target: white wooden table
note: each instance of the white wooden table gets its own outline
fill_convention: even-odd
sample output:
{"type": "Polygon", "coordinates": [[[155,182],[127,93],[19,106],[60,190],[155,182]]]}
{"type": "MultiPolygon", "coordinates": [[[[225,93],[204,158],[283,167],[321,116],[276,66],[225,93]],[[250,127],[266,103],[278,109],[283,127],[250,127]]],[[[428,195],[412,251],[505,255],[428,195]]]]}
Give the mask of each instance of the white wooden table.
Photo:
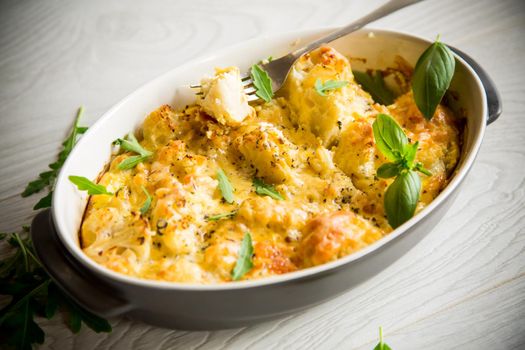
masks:
{"type": "MultiPolygon", "coordinates": [[[[448,215],[417,247],[376,277],[338,298],[291,317],[251,327],[213,332],[186,332],[162,329],[122,319],[111,320],[115,330],[110,334],[97,334],[86,328],[74,337],[59,318],[41,322],[48,337],[42,348],[63,349],[176,349],[372,349],[377,340],[378,326],[383,325],[388,343],[395,349],[525,349],[525,5],[524,0],[429,0],[377,22],[374,27],[400,30],[433,38],[440,32],[443,40],[471,54],[493,77],[503,97],[504,115],[489,127],[477,161],[448,215]]],[[[36,196],[24,199],[19,196],[25,185],[55,159],[60,144],[72,122],[76,108],[82,104],[86,106],[85,124],[92,124],[104,111],[143,83],[192,58],[256,36],[313,27],[341,25],[370,11],[383,1],[315,0],[268,0],[255,3],[244,0],[210,1],[81,1],[2,0],[0,9],[0,231],[12,231],[31,221],[36,196]]]]}

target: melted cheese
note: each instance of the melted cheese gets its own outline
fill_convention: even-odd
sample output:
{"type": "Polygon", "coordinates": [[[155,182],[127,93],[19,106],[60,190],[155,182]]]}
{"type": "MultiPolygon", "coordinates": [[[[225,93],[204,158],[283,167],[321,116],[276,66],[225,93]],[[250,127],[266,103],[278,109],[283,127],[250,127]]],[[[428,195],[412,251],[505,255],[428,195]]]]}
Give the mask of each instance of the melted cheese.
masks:
{"type": "Polygon", "coordinates": [[[139,138],[143,147],[153,152],[154,156],[132,169],[119,171],[118,164],[134,154],[124,153],[114,156],[108,170],[101,176],[99,183],[109,188],[116,196],[95,195],[91,197],[80,233],[82,246],[86,254],[98,263],[120,273],[147,279],[200,283],[218,283],[231,281],[231,273],[236,262],[244,232],[251,232],[254,247],[253,268],[243,279],[254,279],[288,272],[324,263],[352,253],[376,241],[391,231],[383,211],[383,194],[392,180],[378,179],[375,175],[378,167],[386,161],[375,146],[371,125],[378,113],[388,113],[398,121],[412,141],[420,141],[417,160],[433,173],[430,177],[422,176],[422,193],[418,211],[428,204],[443,188],[459,157],[459,135],[454,116],[446,107],[439,106],[432,120],[428,122],[419,112],[410,93],[402,95],[390,106],[378,105],[354,80],[348,60],[333,49],[325,47],[302,57],[295,65],[281,94],[270,102],[251,107],[247,104],[236,67],[217,71],[217,76],[203,82],[204,96],[195,104],[177,112],[169,106],[161,106],[145,119],[139,138]],[[257,195],[251,183],[256,176],[275,186],[285,199],[281,201],[257,195]],[[219,168],[223,169],[235,188],[233,205],[223,201],[215,174],[219,168]],[[349,80],[348,85],[321,96],[313,89],[316,79],[349,80]],[[152,195],[151,209],[142,216],[139,210],[146,199],[142,186],[152,195]],[[233,211],[238,211],[234,217],[215,221],[205,220],[210,216],[233,211]]]}

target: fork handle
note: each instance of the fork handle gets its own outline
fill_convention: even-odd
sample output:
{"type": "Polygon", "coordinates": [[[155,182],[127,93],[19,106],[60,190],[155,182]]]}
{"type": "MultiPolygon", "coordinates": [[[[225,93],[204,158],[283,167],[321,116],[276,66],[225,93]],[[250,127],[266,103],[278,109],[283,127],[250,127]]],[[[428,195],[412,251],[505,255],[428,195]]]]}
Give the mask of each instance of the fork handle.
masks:
{"type": "Polygon", "coordinates": [[[376,20],[386,16],[396,11],[405,7],[421,1],[423,0],[391,0],[367,15],[336,31],[311,43],[304,47],[300,48],[289,54],[290,58],[295,58],[294,61],[302,55],[315,49],[322,45],[335,40],[347,34],[355,31],[376,20]]]}

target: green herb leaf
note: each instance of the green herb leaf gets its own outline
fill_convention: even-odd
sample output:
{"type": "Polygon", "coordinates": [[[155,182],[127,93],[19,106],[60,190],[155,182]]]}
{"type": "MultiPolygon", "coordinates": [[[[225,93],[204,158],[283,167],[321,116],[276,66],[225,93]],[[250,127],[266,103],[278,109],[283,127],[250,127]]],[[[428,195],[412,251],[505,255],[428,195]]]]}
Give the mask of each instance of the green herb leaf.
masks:
{"type": "Polygon", "coordinates": [[[43,172],[39,174],[38,179],[30,182],[20,196],[27,197],[38,192],[47,187],[53,185],[64,162],[75,145],[77,141],[77,136],[84,133],[87,129],[87,127],[79,127],[78,123],[84,112],[83,106],[78,109],[78,110],[73,127],[67,139],[62,144],[63,148],[59,154],[57,161],[49,165],[50,171],[43,172]]]}
{"type": "Polygon", "coordinates": [[[37,202],[33,208],[33,210],[36,210],[51,207],[52,203],[52,199],[53,191],[50,191],[47,195],[43,197],[37,202]]]}
{"type": "Polygon", "coordinates": [[[146,214],[150,207],[152,199],[150,195],[144,186],[142,186],[142,189],[143,191],[147,197],[146,201],[145,201],[140,209],[141,214],[144,215],[146,214]]]}
{"type": "Polygon", "coordinates": [[[230,218],[234,217],[237,213],[237,209],[233,211],[229,212],[206,217],[204,218],[208,221],[217,221],[224,218],[230,218]]]}
{"type": "Polygon", "coordinates": [[[394,228],[396,228],[411,218],[414,214],[419,198],[421,187],[421,183],[419,175],[415,172],[411,170],[407,170],[400,173],[386,191],[384,199],[384,204],[385,210],[389,224],[394,228]]]}
{"type": "Polygon", "coordinates": [[[218,182],[218,186],[224,199],[227,203],[231,204],[234,202],[234,198],[233,193],[234,189],[230,182],[228,178],[222,169],[219,168],[216,173],[218,182]]]}
{"type": "Polygon", "coordinates": [[[383,105],[391,105],[394,101],[394,95],[392,91],[386,87],[381,71],[375,70],[369,74],[365,72],[353,71],[354,78],[361,86],[361,87],[371,95],[374,101],[383,105]]]}
{"type": "Polygon", "coordinates": [[[412,89],[415,102],[418,108],[428,121],[432,118],[438,105],[449,87],[455,70],[455,59],[449,48],[438,40],[427,48],[417,61],[412,79],[412,89]]]}
{"type": "Polygon", "coordinates": [[[113,193],[109,192],[103,185],[97,184],[84,177],[80,176],[75,176],[71,175],[73,176],[69,176],[69,180],[76,185],[79,190],[83,191],[87,191],[89,195],[100,195],[98,194],[107,195],[113,195],[113,193]]]}
{"type": "Polygon", "coordinates": [[[244,235],[239,252],[235,267],[232,272],[232,280],[238,280],[253,268],[253,263],[252,258],[254,249],[253,248],[251,234],[247,231],[244,235]]]}
{"type": "Polygon", "coordinates": [[[251,67],[251,75],[254,85],[256,89],[256,95],[265,101],[270,102],[273,96],[272,83],[271,79],[266,71],[258,65],[256,64],[251,67]]]}
{"type": "Polygon", "coordinates": [[[410,169],[412,169],[414,160],[415,160],[415,156],[419,145],[419,141],[417,141],[413,144],[407,144],[403,152],[404,159],[406,163],[406,166],[410,169]]]}
{"type": "Polygon", "coordinates": [[[144,161],[148,159],[151,156],[147,156],[135,155],[136,156],[131,156],[122,161],[117,167],[118,169],[122,170],[126,170],[134,168],[135,166],[144,161]]]}
{"type": "Polygon", "coordinates": [[[127,151],[136,153],[144,157],[153,155],[151,154],[153,153],[143,148],[135,137],[133,133],[129,133],[125,139],[118,139],[114,142],[119,145],[120,145],[121,148],[127,151]]]}
{"type": "Polygon", "coordinates": [[[375,350],[391,350],[391,349],[385,342],[384,344],[383,338],[383,334],[382,327],[380,327],[379,330],[379,342],[374,349],[375,350]]]}
{"type": "Polygon", "coordinates": [[[414,167],[414,169],[422,173],[427,176],[432,176],[432,173],[428,170],[425,168],[424,168],[422,163],[418,162],[414,167]]]}
{"type": "Polygon", "coordinates": [[[275,188],[275,187],[264,182],[262,179],[258,178],[254,178],[253,181],[253,186],[255,187],[255,191],[258,195],[265,196],[269,196],[274,199],[279,200],[284,200],[284,198],[275,188]]]}
{"type": "Polygon", "coordinates": [[[385,114],[379,114],[373,124],[373,129],[374,137],[377,147],[386,158],[393,162],[400,160],[404,154],[406,145],[408,144],[408,140],[403,130],[393,118],[385,114]]]}
{"type": "Polygon", "coordinates": [[[318,94],[322,96],[326,96],[326,92],[329,91],[341,88],[349,84],[349,83],[350,82],[346,81],[327,80],[323,84],[320,79],[317,79],[315,83],[314,88],[318,94]]]}
{"type": "Polygon", "coordinates": [[[397,176],[401,170],[401,168],[399,164],[395,163],[385,163],[380,166],[377,170],[377,176],[380,178],[389,178],[397,176]]]}
{"type": "Polygon", "coordinates": [[[81,324],[80,321],[97,333],[104,332],[111,332],[112,328],[110,324],[106,320],[99,317],[84,309],[74,302],[72,299],[65,295],[62,295],[62,304],[67,311],[70,317],[70,321],[73,320],[70,324],[71,330],[76,334],[80,329],[81,324]]]}

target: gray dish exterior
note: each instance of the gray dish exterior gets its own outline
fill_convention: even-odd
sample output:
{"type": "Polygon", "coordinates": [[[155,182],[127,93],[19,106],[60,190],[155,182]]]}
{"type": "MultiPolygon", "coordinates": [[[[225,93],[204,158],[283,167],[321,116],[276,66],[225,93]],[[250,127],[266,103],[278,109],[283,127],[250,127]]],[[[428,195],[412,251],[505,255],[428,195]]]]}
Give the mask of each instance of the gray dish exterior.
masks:
{"type": "MultiPolygon", "coordinates": [[[[108,317],[120,315],[143,321],[157,326],[180,329],[203,330],[233,328],[282,317],[299,311],[337,296],[372,277],[394,262],[409,250],[434,228],[450,207],[458,192],[459,182],[449,195],[441,200],[439,205],[400,235],[357,259],[323,271],[298,278],[286,279],[273,283],[228,289],[211,289],[157,288],[135,284],[128,284],[100,275],[95,275],[84,268],[70,255],[57,237],[49,210],[43,211],[36,216],[31,227],[31,235],[36,252],[44,267],[56,283],[75,300],[89,310],[101,316],[108,317]]],[[[488,76],[477,64],[471,64],[481,79],[486,91],[490,114],[484,118],[489,123],[497,119],[501,112],[501,103],[497,90],[488,76]]],[[[468,62],[473,60],[458,50],[456,53],[468,62]]],[[[477,149],[468,151],[477,153],[477,149]]]]}

